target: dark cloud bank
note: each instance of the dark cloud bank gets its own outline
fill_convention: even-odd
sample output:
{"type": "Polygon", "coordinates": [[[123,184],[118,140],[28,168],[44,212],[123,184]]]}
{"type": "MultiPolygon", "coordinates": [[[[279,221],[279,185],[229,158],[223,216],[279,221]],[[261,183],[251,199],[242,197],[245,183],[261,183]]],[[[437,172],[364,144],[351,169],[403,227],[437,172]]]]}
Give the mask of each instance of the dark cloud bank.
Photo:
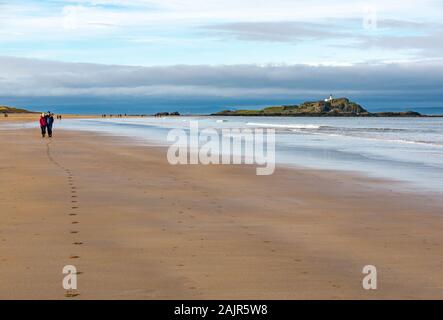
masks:
{"type": "Polygon", "coordinates": [[[11,104],[39,109],[56,106],[59,112],[80,112],[91,113],[112,112],[147,113],[163,110],[196,113],[205,113],[215,111],[230,106],[256,106],[284,103],[298,103],[302,101],[322,98],[331,93],[337,96],[347,96],[373,111],[386,110],[425,109],[429,114],[443,106],[443,62],[388,64],[364,64],[344,67],[332,66],[308,66],[304,65],[276,66],[237,65],[233,66],[190,66],[140,67],[66,63],[18,58],[2,57],[0,61],[0,104],[11,104]]]}

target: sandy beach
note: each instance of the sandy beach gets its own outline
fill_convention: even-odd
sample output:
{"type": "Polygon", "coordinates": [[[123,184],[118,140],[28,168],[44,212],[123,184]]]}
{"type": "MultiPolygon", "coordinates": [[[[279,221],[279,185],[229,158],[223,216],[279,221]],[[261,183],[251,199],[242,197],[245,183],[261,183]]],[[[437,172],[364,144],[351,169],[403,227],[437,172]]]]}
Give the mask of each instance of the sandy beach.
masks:
{"type": "MultiPolygon", "coordinates": [[[[402,192],[393,182],[371,179],[345,173],[284,168],[278,167],[272,176],[255,176],[255,166],[171,166],[166,160],[166,151],[162,148],[140,146],[127,139],[82,132],[57,130],[52,140],[42,139],[37,129],[4,130],[0,130],[0,261],[0,299],[414,299],[443,299],[443,205],[441,200],[431,194],[402,192]],[[75,265],[79,273],[77,297],[66,298],[62,286],[62,268],[66,265],[75,265]],[[362,289],[362,267],[373,264],[378,270],[378,290],[362,289]]],[[[1,119],[0,125],[13,119],[1,119]]]]}

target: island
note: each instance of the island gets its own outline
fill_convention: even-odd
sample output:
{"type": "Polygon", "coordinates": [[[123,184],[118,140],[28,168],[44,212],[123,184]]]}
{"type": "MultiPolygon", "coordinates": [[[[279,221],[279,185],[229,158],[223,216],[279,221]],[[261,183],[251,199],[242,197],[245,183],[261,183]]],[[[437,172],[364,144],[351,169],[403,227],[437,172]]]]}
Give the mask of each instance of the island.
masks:
{"type": "Polygon", "coordinates": [[[334,117],[423,117],[423,115],[417,112],[412,111],[400,112],[383,112],[373,113],[369,112],[360,105],[351,101],[347,98],[338,98],[334,99],[332,95],[328,98],[323,100],[310,102],[305,102],[299,105],[292,105],[272,106],[257,110],[226,110],[211,114],[213,116],[282,116],[317,117],[321,116],[334,117]]]}

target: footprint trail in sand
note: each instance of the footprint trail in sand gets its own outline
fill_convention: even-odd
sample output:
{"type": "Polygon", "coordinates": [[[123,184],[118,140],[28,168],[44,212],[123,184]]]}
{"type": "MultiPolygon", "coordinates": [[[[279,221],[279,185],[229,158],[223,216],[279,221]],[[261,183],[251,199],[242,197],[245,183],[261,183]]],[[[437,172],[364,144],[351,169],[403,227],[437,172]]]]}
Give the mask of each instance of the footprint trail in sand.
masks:
{"type": "MultiPolygon", "coordinates": [[[[50,146],[53,141],[49,141],[46,146],[47,146],[47,156],[50,162],[51,162],[61,170],[65,173],[70,194],[70,208],[68,216],[71,217],[70,221],[70,225],[77,225],[80,223],[78,217],[79,216],[78,212],[80,208],[79,203],[76,184],[75,183],[75,177],[69,168],[67,168],[54,159],[52,155],[50,146]]],[[[68,258],[71,260],[76,260],[81,258],[78,254],[78,247],[84,244],[78,238],[79,231],[76,229],[72,229],[69,231],[73,247],[72,252],[68,258]]],[[[64,297],[70,298],[78,296],[79,294],[77,290],[67,290],[64,297]]],[[[77,276],[83,273],[78,271],[77,272],[77,276]]]]}

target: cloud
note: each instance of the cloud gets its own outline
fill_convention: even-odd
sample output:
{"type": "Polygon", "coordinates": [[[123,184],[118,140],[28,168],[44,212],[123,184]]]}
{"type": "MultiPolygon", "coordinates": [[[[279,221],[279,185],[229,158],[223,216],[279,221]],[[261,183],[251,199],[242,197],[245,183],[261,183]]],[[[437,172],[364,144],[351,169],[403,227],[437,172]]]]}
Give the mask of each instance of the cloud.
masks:
{"type": "Polygon", "coordinates": [[[0,62],[1,75],[0,80],[0,97],[154,97],[158,99],[211,97],[212,98],[257,98],[276,99],[302,97],[306,98],[321,96],[331,93],[348,96],[389,96],[395,99],[402,99],[413,96],[424,101],[441,95],[441,88],[443,84],[443,61],[408,63],[341,66],[275,65],[258,66],[252,65],[187,66],[183,65],[159,67],[145,67],[91,64],[67,63],[29,59],[1,57],[0,62]]]}
{"type": "MultiPolygon", "coordinates": [[[[261,23],[266,22],[275,23],[283,21],[315,21],[326,22],[332,19],[356,19],[361,21],[364,16],[364,2],[352,2],[341,0],[306,0],[302,1],[282,0],[275,0],[271,2],[264,0],[196,0],[191,1],[183,0],[102,0],[36,1],[0,2],[0,26],[4,33],[13,32],[20,32],[31,37],[40,34],[54,33],[60,37],[65,24],[71,24],[73,19],[79,31],[86,29],[90,32],[95,32],[94,24],[118,26],[122,28],[141,28],[149,26],[181,26],[201,24],[205,25],[223,23],[261,23]]],[[[431,0],[406,0],[399,2],[389,2],[381,0],[372,0],[372,4],[383,17],[396,17],[403,20],[417,16],[422,19],[434,19],[437,3],[431,0]]]]}
{"type": "Polygon", "coordinates": [[[205,26],[201,28],[208,31],[215,31],[216,34],[223,37],[227,37],[232,36],[239,40],[254,41],[279,42],[290,42],[292,43],[307,40],[312,40],[327,39],[349,37],[350,35],[338,31],[329,24],[313,23],[301,21],[284,21],[280,22],[261,22],[239,23],[230,23],[205,26]]]}
{"type": "Polygon", "coordinates": [[[418,36],[402,37],[398,37],[370,38],[364,39],[356,46],[359,48],[380,48],[392,50],[410,50],[416,52],[415,56],[420,57],[437,57],[441,58],[443,50],[443,33],[440,33],[429,36],[423,37],[418,36]]]}
{"type": "Polygon", "coordinates": [[[292,44],[309,43],[322,40],[329,41],[329,48],[354,49],[366,50],[374,48],[406,51],[416,57],[442,57],[443,41],[443,24],[430,22],[430,23],[389,19],[377,21],[378,29],[373,32],[364,32],[361,21],[357,19],[342,19],[340,20],[331,20],[327,23],[317,23],[301,21],[256,22],[229,23],[203,26],[202,29],[221,38],[232,38],[245,41],[276,42],[283,42],[292,44]]]}
{"type": "Polygon", "coordinates": [[[51,59],[61,59],[65,61],[108,62],[123,64],[137,63],[144,64],[169,64],[174,61],[193,64],[203,61],[207,63],[225,63],[226,58],[231,63],[293,62],[303,63],[330,60],[352,63],[366,61],[369,57],[381,59],[385,57],[394,58],[437,56],[440,49],[430,42],[441,42],[441,35],[434,27],[441,26],[441,2],[433,0],[408,0],[398,1],[370,0],[371,6],[376,9],[379,19],[379,31],[365,34],[362,25],[365,14],[365,2],[338,0],[275,0],[271,2],[266,0],[81,0],[56,0],[46,1],[28,0],[24,1],[0,1],[0,40],[3,55],[51,59]],[[103,48],[107,48],[106,55],[102,54],[103,48]],[[159,48],[167,50],[165,55],[159,48]]]}

